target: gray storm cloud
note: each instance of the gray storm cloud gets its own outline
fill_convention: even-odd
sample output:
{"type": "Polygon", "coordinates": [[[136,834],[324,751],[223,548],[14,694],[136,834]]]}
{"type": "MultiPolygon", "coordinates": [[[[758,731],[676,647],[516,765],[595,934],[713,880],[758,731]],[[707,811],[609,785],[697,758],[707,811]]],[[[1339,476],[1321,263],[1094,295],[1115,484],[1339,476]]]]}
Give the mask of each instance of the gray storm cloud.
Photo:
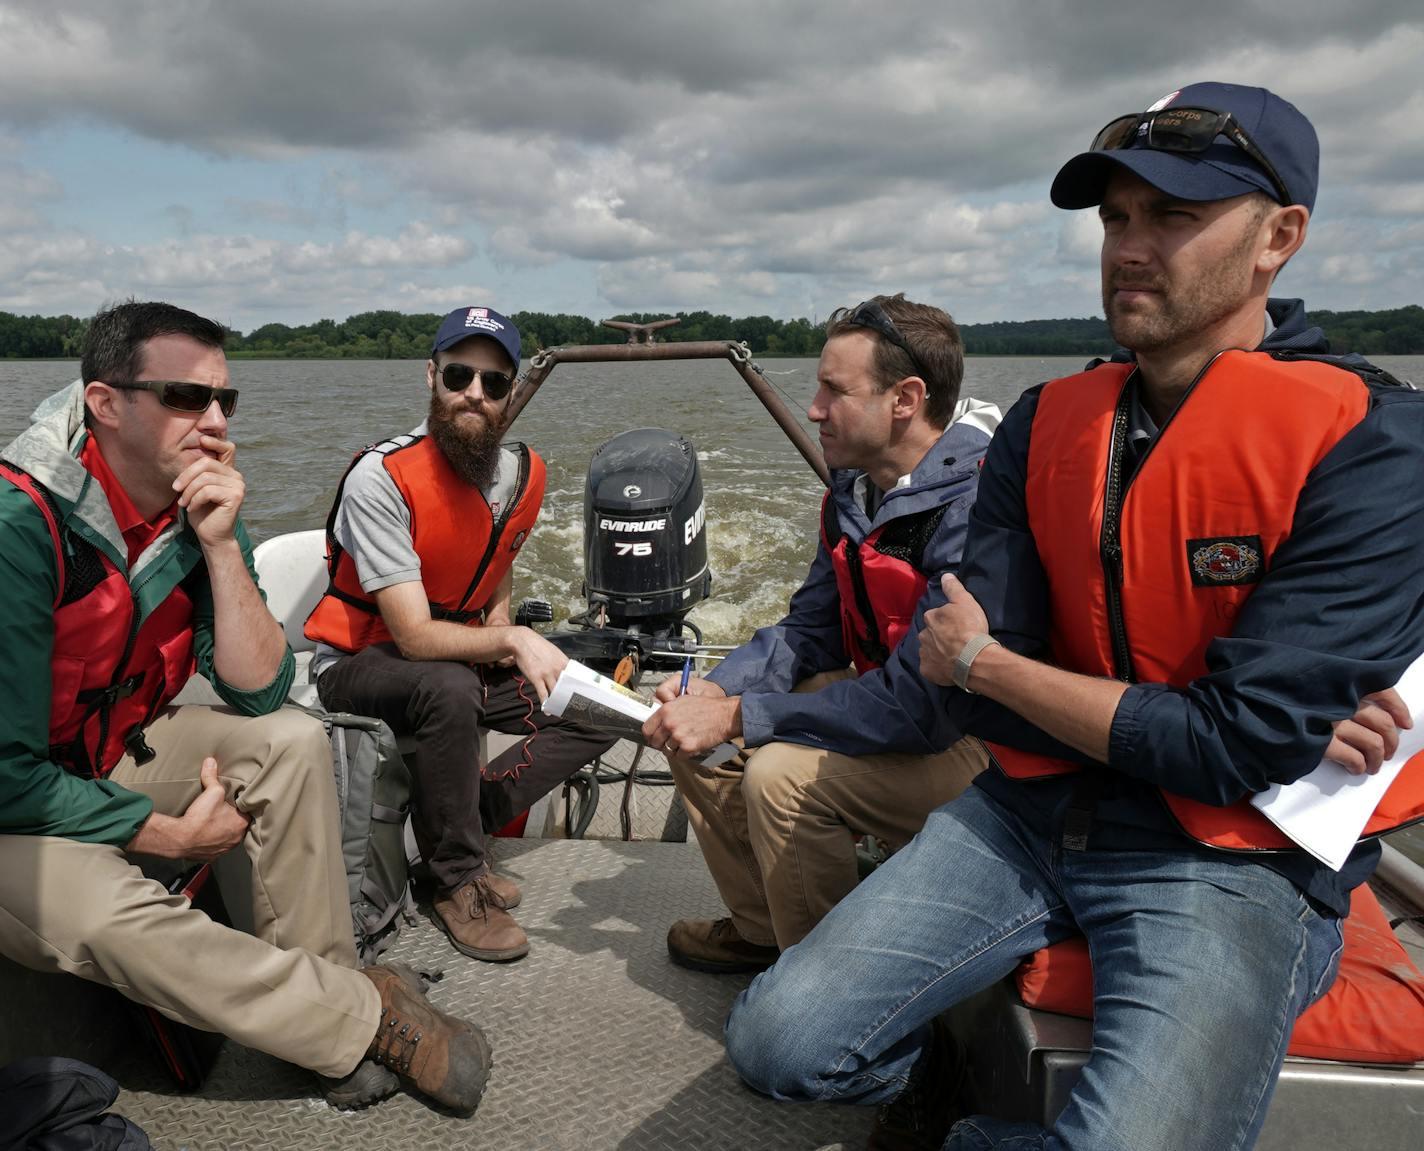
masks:
{"type": "MultiPolygon", "coordinates": [[[[890,285],[949,295],[976,285],[971,311],[988,320],[1025,297],[1011,282],[1032,285],[1045,308],[1092,305],[1062,261],[1082,245],[1062,242],[1063,221],[1042,207],[1053,171],[1106,120],[1197,78],[1264,83],[1292,99],[1318,124],[1325,150],[1325,188],[1317,231],[1366,229],[1374,237],[1424,214],[1424,96],[1419,75],[1424,19],[1416,3],[1148,3],[1126,15],[1117,3],[1017,0],[967,4],[741,3],[650,6],[640,2],[428,3],[406,6],[330,0],[301,3],[42,3],[0,2],[0,123],[22,132],[43,124],[98,123],[201,152],[248,158],[323,155],[395,187],[412,204],[412,224],[443,234],[450,211],[479,224],[489,239],[482,255],[507,269],[572,261],[593,266],[607,306],[710,306],[709,284],[784,313],[802,308],[808,285],[777,280],[815,277],[824,299],[890,285]]],[[[403,227],[378,259],[379,238],[325,244],[326,258],[367,268],[430,249],[403,227]]],[[[265,221],[320,216],[309,204],[234,203],[238,227],[260,233],[265,221]]],[[[1309,287],[1310,247],[1291,273],[1309,287]]],[[[290,266],[301,256],[281,249],[274,258],[290,266]]],[[[30,218],[12,206],[0,222],[30,218]]]]}

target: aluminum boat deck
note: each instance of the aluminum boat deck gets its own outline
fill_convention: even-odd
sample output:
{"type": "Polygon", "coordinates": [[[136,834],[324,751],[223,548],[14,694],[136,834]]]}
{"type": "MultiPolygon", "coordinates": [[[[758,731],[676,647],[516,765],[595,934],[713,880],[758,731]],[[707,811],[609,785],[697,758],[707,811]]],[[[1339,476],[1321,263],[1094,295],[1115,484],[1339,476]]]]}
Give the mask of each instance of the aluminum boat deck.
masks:
{"type": "Polygon", "coordinates": [[[426,916],[405,929],[386,957],[445,972],[428,994],[437,1005],[480,1022],[494,1042],[495,1066],[483,1102],[471,1119],[440,1113],[404,1093],[358,1114],[339,1112],[322,1103],[307,1072],[227,1041],[206,1084],[194,1094],[174,1093],[143,1050],[108,1070],[124,1087],[113,1109],[143,1127],[157,1148],[203,1151],[272,1148],[318,1151],[369,1147],[392,1151],[478,1147],[512,1151],[700,1149],[800,1148],[863,1144],[872,1115],[861,1108],[780,1105],[745,1089],[725,1058],[720,1029],[730,1004],[749,978],[693,973],[671,964],[665,951],[665,928],[680,915],[720,915],[720,901],[695,843],[527,840],[497,840],[500,869],[520,881],[525,895],[517,915],[532,940],[530,956],[507,966],[477,962],[456,953],[426,916]]]}

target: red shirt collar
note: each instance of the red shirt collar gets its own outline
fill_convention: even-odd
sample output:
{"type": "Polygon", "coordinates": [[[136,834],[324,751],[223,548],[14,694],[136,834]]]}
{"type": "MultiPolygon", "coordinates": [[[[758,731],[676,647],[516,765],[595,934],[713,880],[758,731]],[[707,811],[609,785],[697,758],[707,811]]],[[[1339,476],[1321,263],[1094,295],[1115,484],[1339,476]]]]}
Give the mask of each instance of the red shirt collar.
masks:
{"type": "Polygon", "coordinates": [[[90,434],[81,450],[79,460],[88,472],[98,481],[106,496],[128,551],[128,562],[130,566],[142,552],[177,516],[176,499],[151,522],[145,520],[135,506],[124,488],[105,460],[95,437],[90,434]]]}

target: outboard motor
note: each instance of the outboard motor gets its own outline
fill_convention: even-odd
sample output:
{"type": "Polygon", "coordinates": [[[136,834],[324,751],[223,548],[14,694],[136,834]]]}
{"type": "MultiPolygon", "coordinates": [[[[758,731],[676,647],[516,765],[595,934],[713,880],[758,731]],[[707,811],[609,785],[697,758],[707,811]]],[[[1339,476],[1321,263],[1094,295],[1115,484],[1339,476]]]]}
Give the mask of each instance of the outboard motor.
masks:
{"type": "Polygon", "coordinates": [[[683,617],[709,594],[711,585],[700,469],[693,444],[679,433],[648,427],[621,433],[601,445],[592,456],[585,492],[585,593],[588,611],[568,621],[576,630],[558,630],[547,636],[572,657],[606,670],[631,655],[639,667],[677,667],[700,643],[700,632],[683,617]]]}

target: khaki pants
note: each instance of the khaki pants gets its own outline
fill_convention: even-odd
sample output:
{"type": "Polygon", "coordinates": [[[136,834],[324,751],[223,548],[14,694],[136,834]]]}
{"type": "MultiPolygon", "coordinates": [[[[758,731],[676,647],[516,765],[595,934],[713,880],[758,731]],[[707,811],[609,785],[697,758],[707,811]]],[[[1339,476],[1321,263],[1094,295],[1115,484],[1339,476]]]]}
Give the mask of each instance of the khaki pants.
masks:
{"type": "MultiPolygon", "coordinates": [[[[966,737],[938,755],[922,756],[888,753],[857,758],[797,744],[773,743],[756,748],[717,768],[706,768],[680,757],[670,760],[672,773],[688,809],[689,819],[737,932],[749,942],[786,948],[799,941],[859,882],[854,837],[867,833],[899,849],[919,832],[931,810],[957,797],[987,763],[987,752],[978,740],[966,737]]],[[[797,687],[797,691],[813,691],[854,674],[848,670],[818,674],[797,687]]]]}
{"type": "Polygon", "coordinates": [[[164,711],[144,732],[157,757],[141,767],[126,755],[108,778],[151,797],[159,813],[178,816],[200,792],[199,770],[203,756],[214,755],[230,800],[253,820],[242,844],[251,864],[255,937],[215,923],[139,871],[117,847],[37,835],[0,835],[0,952],[31,969],[68,972],[111,987],[195,1028],[218,1031],[248,1046],[327,1075],[344,1076],[360,1062],[378,1025],[380,998],[373,985],[354,970],[356,964],[328,743],[320,722],[290,708],[253,719],[225,709],[191,706],[164,711]]]}

